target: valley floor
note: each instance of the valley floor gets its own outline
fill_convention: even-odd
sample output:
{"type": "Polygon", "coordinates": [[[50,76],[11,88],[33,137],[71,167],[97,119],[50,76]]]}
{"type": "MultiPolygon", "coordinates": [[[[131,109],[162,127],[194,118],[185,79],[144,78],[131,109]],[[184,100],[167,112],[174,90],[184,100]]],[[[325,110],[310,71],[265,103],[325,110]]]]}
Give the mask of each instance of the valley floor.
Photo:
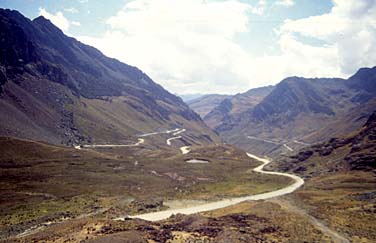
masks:
{"type": "MultiPolygon", "coordinates": [[[[163,210],[167,208],[162,202],[170,200],[194,200],[217,201],[224,198],[241,197],[246,195],[267,192],[282,188],[291,183],[291,179],[273,175],[262,175],[250,170],[260,164],[255,160],[249,159],[242,151],[230,146],[215,145],[206,147],[193,147],[189,150],[174,140],[175,146],[166,144],[167,148],[155,149],[152,139],[145,139],[135,146],[100,146],[87,149],[74,149],[3,137],[0,141],[3,151],[1,155],[1,172],[0,187],[2,195],[0,205],[0,230],[2,239],[22,239],[44,231],[54,225],[64,227],[64,222],[86,218],[114,218],[125,213],[130,215],[163,210]],[[193,164],[185,162],[195,158],[209,162],[204,164],[193,164]]],[[[175,134],[164,133],[156,136],[164,136],[165,141],[175,134]]]]}
{"type": "Polygon", "coordinates": [[[253,169],[253,171],[258,173],[265,174],[269,174],[287,177],[293,179],[293,183],[292,184],[278,190],[273,191],[260,194],[252,195],[241,197],[231,198],[219,201],[187,207],[182,208],[172,209],[161,211],[138,215],[130,216],[130,218],[136,218],[145,220],[150,221],[157,221],[169,218],[173,215],[178,214],[183,214],[187,215],[209,211],[227,207],[243,202],[247,201],[256,200],[263,200],[276,197],[282,196],[290,193],[294,191],[300,187],[304,184],[304,180],[297,176],[286,173],[273,172],[263,171],[263,167],[270,163],[271,161],[267,159],[263,159],[251,154],[247,153],[248,157],[255,159],[263,163],[261,165],[253,169]]]}
{"type": "MultiPolygon", "coordinates": [[[[376,183],[375,179],[362,179],[352,184],[359,190],[350,189],[346,181],[355,177],[369,178],[369,174],[355,173],[351,175],[343,175],[344,180],[338,185],[321,186],[317,187],[317,181],[308,182],[299,190],[291,194],[267,200],[243,202],[232,206],[203,213],[191,215],[184,215],[178,214],[162,221],[152,222],[136,219],[130,219],[123,221],[115,221],[107,219],[105,215],[93,217],[88,217],[50,226],[43,231],[23,239],[27,241],[44,242],[95,242],[196,242],[200,240],[204,242],[333,242],[337,243],[354,242],[375,242],[375,209],[372,205],[375,199],[374,194],[369,192],[374,190],[376,183]],[[343,197],[338,196],[341,190],[343,197]]],[[[327,185],[329,179],[335,179],[328,177],[319,179],[327,185]]]]}
{"type": "MultiPolygon", "coordinates": [[[[174,146],[166,144],[164,149],[155,149],[151,137],[136,146],[102,147],[79,150],[8,138],[0,139],[1,147],[9,151],[2,154],[1,186],[2,196],[0,205],[1,233],[4,242],[90,242],[94,243],[109,242],[249,242],[376,242],[376,237],[376,180],[373,172],[356,171],[329,173],[307,178],[306,184],[297,176],[276,172],[264,172],[263,168],[269,161],[229,146],[217,145],[185,149],[176,139],[174,146]],[[179,208],[184,205],[188,208],[165,212],[167,205],[179,208]],[[137,216],[120,220],[113,220],[123,214],[137,216]],[[207,161],[207,163],[186,163],[193,159],[207,161]],[[218,204],[214,202],[226,198],[218,204]],[[192,208],[197,202],[201,205],[192,208]],[[188,213],[193,215],[184,215],[180,213],[188,213]]],[[[158,134],[163,137],[159,141],[168,141],[174,134],[158,134]]]]}

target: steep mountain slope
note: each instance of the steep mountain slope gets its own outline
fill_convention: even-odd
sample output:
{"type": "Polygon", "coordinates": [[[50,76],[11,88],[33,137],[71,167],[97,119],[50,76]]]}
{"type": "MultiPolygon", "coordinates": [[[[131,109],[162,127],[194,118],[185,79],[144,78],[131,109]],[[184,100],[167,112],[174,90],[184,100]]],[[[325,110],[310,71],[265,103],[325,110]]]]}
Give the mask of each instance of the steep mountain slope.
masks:
{"type": "Polygon", "coordinates": [[[1,46],[0,75],[0,114],[1,118],[0,135],[42,140],[54,143],[74,144],[95,142],[100,143],[106,142],[117,143],[127,140],[131,136],[142,133],[181,127],[187,128],[187,143],[208,143],[219,139],[186,104],[179,98],[171,94],[155,83],[144,73],[136,68],[107,57],[94,48],[83,44],[72,38],[68,37],[48,20],[43,17],[39,17],[31,21],[16,11],[0,9],[1,46]]]}
{"type": "Polygon", "coordinates": [[[218,131],[224,130],[224,126],[225,127],[234,122],[237,122],[243,112],[255,106],[260,102],[273,90],[274,86],[268,86],[249,90],[249,91],[226,98],[215,107],[206,115],[204,116],[204,120],[209,126],[218,131]]]}
{"type": "Polygon", "coordinates": [[[303,149],[296,155],[287,157],[274,164],[274,169],[278,169],[280,171],[289,171],[295,173],[301,174],[307,177],[311,177],[328,174],[332,174],[349,171],[365,171],[376,172],[376,110],[368,119],[366,123],[357,131],[344,137],[336,138],[332,138],[325,142],[313,145],[303,149]]]}
{"type": "Polygon", "coordinates": [[[231,97],[230,95],[209,94],[186,102],[192,110],[193,110],[197,113],[203,118],[204,117],[209,113],[225,99],[231,97]]]}
{"type": "Polygon", "coordinates": [[[373,89],[376,85],[375,68],[362,69],[347,80],[341,79],[308,79],[296,77],[287,78],[279,83],[271,93],[255,106],[250,108],[241,115],[239,119],[223,123],[215,129],[229,142],[235,144],[245,149],[252,149],[255,153],[272,155],[277,155],[282,152],[290,153],[295,149],[336,136],[344,135],[361,127],[376,104],[376,93],[373,89]]]}

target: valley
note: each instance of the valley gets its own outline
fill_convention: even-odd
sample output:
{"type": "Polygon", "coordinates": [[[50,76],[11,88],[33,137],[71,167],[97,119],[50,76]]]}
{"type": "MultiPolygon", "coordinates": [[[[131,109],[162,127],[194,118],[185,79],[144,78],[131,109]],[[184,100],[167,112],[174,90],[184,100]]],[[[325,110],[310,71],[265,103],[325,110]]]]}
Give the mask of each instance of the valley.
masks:
{"type": "MultiPolygon", "coordinates": [[[[0,242],[88,243],[123,242],[137,243],[238,242],[291,242],[370,243],[376,241],[376,67],[363,67],[348,78],[307,78],[295,76],[287,77],[275,84],[262,86],[237,94],[186,94],[191,84],[185,79],[180,88],[184,94],[179,97],[168,91],[140,69],[106,56],[99,50],[70,37],[51,20],[41,16],[31,20],[15,10],[0,9],[0,242]]],[[[164,77],[170,81],[180,75],[180,67],[164,77]]],[[[194,74],[198,80],[205,79],[207,75],[194,74]]],[[[146,61],[150,53],[141,55],[146,61]]],[[[206,89],[211,85],[202,81],[206,89]]],[[[138,9],[137,4],[130,9],[138,9]]],[[[219,83],[227,83],[219,78],[219,83]]]]}
{"type": "MultiPolygon", "coordinates": [[[[280,161],[270,161],[251,154],[246,155],[249,159],[261,160],[262,164],[253,166],[253,170],[258,173],[264,168],[292,173],[304,178],[305,184],[299,177],[293,176],[296,182],[285,188],[275,191],[252,196],[247,200],[233,198],[228,200],[206,204],[201,197],[195,197],[193,193],[188,197],[180,197],[182,203],[170,202],[165,204],[180,207],[185,204],[184,209],[176,209],[165,211],[161,208],[155,213],[139,214],[119,221],[114,221],[105,214],[78,219],[72,219],[69,224],[63,222],[49,226],[45,230],[25,237],[29,240],[50,242],[67,240],[73,242],[84,239],[90,242],[142,242],[147,239],[152,242],[183,242],[189,240],[205,240],[209,242],[221,242],[230,239],[234,242],[272,242],[277,239],[282,242],[373,242],[375,238],[374,212],[375,208],[374,193],[376,182],[374,174],[375,132],[375,113],[359,131],[341,139],[336,139],[309,147],[293,156],[282,157],[280,161]],[[210,205],[217,210],[188,215],[192,212],[206,211],[210,205]],[[198,201],[185,201],[193,198],[200,201],[198,206],[190,207],[198,201]],[[355,160],[360,154],[362,159],[355,160]],[[159,220],[154,222],[142,220],[159,220]],[[253,199],[268,199],[253,201],[253,199]],[[170,213],[176,213],[170,217],[170,213]],[[225,202],[227,207],[223,208],[225,202]]],[[[286,175],[286,173],[267,172],[265,173],[286,175]]],[[[193,148],[192,153],[198,153],[193,148]]]]}

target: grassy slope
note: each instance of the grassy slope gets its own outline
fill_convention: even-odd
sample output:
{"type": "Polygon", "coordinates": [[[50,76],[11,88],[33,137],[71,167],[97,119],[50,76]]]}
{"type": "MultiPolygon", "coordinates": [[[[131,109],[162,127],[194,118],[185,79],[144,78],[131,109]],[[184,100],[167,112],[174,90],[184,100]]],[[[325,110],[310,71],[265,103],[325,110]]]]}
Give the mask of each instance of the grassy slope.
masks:
{"type": "Polygon", "coordinates": [[[373,174],[361,172],[353,172],[351,173],[338,173],[330,175],[316,177],[308,181],[302,190],[292,195],[291,198],[294,202],[298,202],[299,206],[307,211],[311,215],[321,220],[330,227],[350,239],[354,242],[375,242],[376,238],[376,226],[374,222],[376,222],[376,199],[375,194],[376,180],[373,174]]]}

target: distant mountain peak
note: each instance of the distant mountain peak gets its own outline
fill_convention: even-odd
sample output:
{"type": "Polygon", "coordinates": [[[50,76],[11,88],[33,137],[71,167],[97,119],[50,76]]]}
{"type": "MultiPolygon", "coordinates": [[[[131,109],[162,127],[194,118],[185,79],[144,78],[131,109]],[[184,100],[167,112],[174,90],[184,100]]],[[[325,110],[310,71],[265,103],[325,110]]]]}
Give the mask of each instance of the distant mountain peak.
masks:
{"type": "Polygon", "coordinates": [[[329,115],[333,115],[334,113],[328,106],[325,98],[311,83],[312,80],[298,77],[290,77],[281,81],[269,95],[252,110],[252,117],[257,120],[262,121],[272,118],[281,122],[285,122],[292,119],[302,112],[306,112],[323,113],[329,115]]]}
{"type": "Polygon", "coordinates": [[[38,24],[40,27],[44,27],[43,30],[43,31],[48,32],[46,31],[56,34],[54,35],[59,35],[60,37],[64,35],[63,31],[60,29],[51,21],[43,16],[39,16],[32,20],[32,21],[34,24],[38,24]]]}
{"type": "Polygon", "coordinates": [[[348,87],[358,90],[370,93],[375,93],[376,95],[376,65],[375,67],[369,68],[363,68],[359,69],[356,73],[347,80],[348,87]]]}
{"type": "Polygon", "coordinates": [[[41,15],[42,16],[39,16],[35,18],[32,20],[33,22],[46,23],[52,24],[52,22],[48,19],[41,15]]]}
{"type": "Polygon", "coordinates": [[[376,72],[376,66],[372,67],[364,67],[359,69],[353,76],[355,76],[359,75],[363,73],[376,72]]]}
{"type": "Polygon", "coordinates": [[[1,9],[0,7],[0,13],[1,15],[5,15],[12,16],[14,18],[18,17],[23,19],[24,17],[21,13],[16,10],[6,9],[1,9]]]}

